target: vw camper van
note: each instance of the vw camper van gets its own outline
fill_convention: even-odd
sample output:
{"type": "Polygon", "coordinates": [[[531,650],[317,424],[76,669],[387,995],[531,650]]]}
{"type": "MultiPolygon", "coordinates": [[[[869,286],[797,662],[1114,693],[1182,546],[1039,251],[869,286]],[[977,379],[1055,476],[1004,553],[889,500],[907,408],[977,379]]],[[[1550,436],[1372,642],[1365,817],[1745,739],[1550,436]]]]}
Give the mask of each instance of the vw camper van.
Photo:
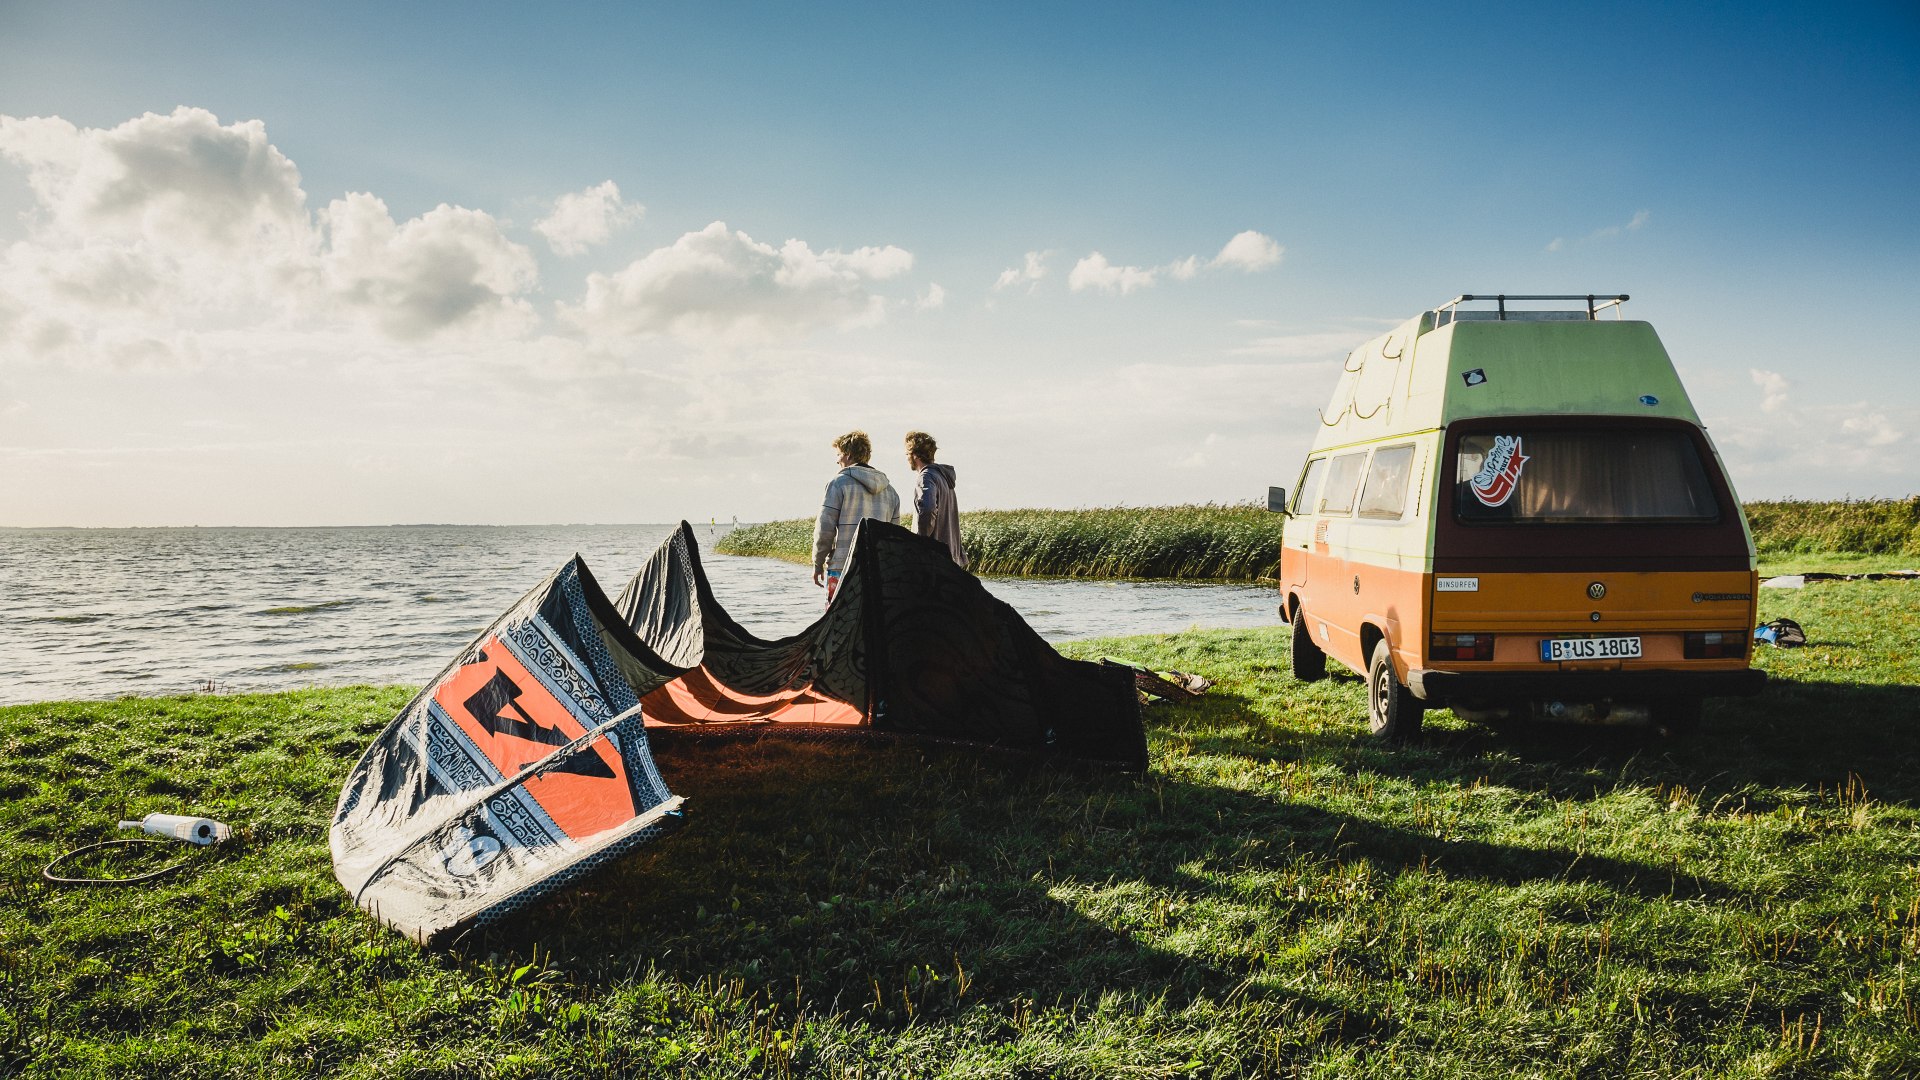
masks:
{"type": "Polygon", "coordinates": [[[1425,709],[1446,707],[1469,719],[1526,718],[1686,729],[1697,719],[1703,697],[1757,693],[1766,676],[1750,666],[1756,585],[1753,546],[1741,505],[1662,344],[1650,324],[1621,317],[1626,296],[1466,296],[1422,313],[1350,353],[1290,498],[1282,487],[1269,490],[1269,507],[1284,512],[1280,615],[1291,625],[1291,672],[1305,681],[1325,677],[1327,657],[1366,675],[1371,729],[1387,739],[1417,734],[1425,709]]]}

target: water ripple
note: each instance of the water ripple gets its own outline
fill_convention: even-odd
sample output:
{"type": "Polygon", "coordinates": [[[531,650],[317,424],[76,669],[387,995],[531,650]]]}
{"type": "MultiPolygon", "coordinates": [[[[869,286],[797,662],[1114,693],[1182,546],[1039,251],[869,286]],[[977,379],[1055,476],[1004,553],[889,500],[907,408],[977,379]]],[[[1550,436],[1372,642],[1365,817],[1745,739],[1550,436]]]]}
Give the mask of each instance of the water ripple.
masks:
{"type": "MultiPolygon", "coordinates": [[[[0,595],[8,599],[0,630],[0,705],[55,699],[105,699],[128,693],[189,693],[213,685],[233,691],[360,683],[423,684],[449,662],[460,647],[577,551],[585,557],[605,588],[616,593],[670,532],[671,526],[409,527],[392,528],[39,530],[0,529],[0,595]]],[[[987,588],[1018,610],[1049,640],[1175,631],[1194,626],[1266,626],[1276,621],[1271,590],[1241,586],[988,579],[987,588]]],[[[802,565],[706,554],[704,561],[720,602],[747,628],[769,639],[793,634],[819,616],[823,597],[802,565]]],[[[700,530],[704,550],[723,531],[700,530]]]]}

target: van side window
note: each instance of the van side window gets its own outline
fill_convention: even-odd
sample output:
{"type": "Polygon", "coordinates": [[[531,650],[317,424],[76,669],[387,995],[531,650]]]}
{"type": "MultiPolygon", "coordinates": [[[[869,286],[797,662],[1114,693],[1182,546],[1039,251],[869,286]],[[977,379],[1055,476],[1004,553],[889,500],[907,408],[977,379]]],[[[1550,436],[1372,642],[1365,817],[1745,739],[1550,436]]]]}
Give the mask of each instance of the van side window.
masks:
{"type": "Polygon", "coordinates": [[[1364,451],[1331,458],[1327,478],[1318,507],[1320,514],[1350,514],[1367,457],[1364,451]]]}
{"type": "Polygon", "coordinates": [[[1291,511],[1298,516],[1315,505],[1314,501],[1318,493],[1318,485],[1324,474],[1327,459],[1323,457],[1310,460],[1307,464],[1296,488],[1291,511]]]}
{"type": "Polygon", "coordinates": [[[1374,452],[1358,511],[1361,518],[1392,520],[1398,519],[1404,515],[1411,466],[1415,448],[1411,443],[1378,449],[1374,452]]]}

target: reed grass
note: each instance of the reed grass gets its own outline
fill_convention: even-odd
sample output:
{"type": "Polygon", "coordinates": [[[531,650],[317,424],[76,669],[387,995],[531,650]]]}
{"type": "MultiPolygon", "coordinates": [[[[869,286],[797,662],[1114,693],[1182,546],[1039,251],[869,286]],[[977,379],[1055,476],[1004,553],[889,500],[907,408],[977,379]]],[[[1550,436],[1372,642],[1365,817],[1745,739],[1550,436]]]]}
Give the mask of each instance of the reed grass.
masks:
{"type": "MultiPolygon", "coordinates": [[[[1283,519],[1254,504],[1210,504],[1166,507],[962,512],[962,538],[976,574],[1081,578],[1159,578],[1232,581],[1272,580],[1277,570],[1283,519]]],[[[1800,570],[1869,571],[1905,567],[1920,554],[1920,496],[1903,499],[1826,501],[1759,501],[1745,505],[1764,575],[1800,570]]],[[[786,520],[742,527],[722,538],[717,549],[724,554],[773,557],[805,563],[810,559],[813,524],[810,520],[786,520]]]]}
{"type": "MultiPolygon", "coordinates": [[[[962,541],[976,574],[1081,578],[1164,578],[1194,580],[1251,581],[1273,579],[1279,561],[1282,518],[1252,504],[1070,510],[987,510],[961,513],[962,541]]],[[[717,550],[724,554],[775,557],[804,563],[811,557],[812,521],[792,520],[741,527],[721,539],[717,550]]]]}
{"type": "Polygon", "coordinates": [[[1827,501],[1781,500],[1750,502],[1745,506],[1757,551],[1763,556],[1789,554],[1824,554],[1920,556],[1920,495],[1901,499],[1878,499],[1827,501]]]}

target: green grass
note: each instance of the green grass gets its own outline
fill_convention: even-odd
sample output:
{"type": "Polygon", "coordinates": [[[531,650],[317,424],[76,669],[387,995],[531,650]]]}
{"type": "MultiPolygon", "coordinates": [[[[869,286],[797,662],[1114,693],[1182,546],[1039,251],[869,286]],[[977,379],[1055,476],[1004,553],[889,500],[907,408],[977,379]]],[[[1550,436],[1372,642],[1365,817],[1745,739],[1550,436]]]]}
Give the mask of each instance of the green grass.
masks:
{"type": "Polygon", "coordinates": [[[1153,765],[1144,776],[1090,774],[947,748],[779,741],[660,745],[662,767],[690,805],[686,829],[536,910],[515,930],[476,935],[449,952],[423,952],[359,914],[331,877],[325,829],[344,772],[409,692],[368,688],[0,708],[0,1074],[111,1076],[1129,1076],[1903,1077],[1920,1069],[1920,660],[1920,592],[1908,583],[1855,582],[1763,595],[1763,617],[1792,616],[1808,627],[1810,647],[1760,654],[1777,681],[1761,698],[1711,703],[1697,736],[1667,741],[1585,729],[1490,732],[1436,712],[1420,744],[1392,749],[1363,736],[1360,681],[1293,682],[1281,629],[1189,633],[1072,645],[1077,654],[1121,653],[1218,679],[1205,699],[1147,710],[1153,765]],[[237,843],[197,852],[188,871],[147,889],[60,889],[38,883],[39,867],[60,851],[110,835],[113,821],[160,809],[207,813],[241,829],[237,843]]]}
{"type": "MultiPolygon", "coordinates": [[[[962,514],[963,541],[975,572],[988,575],[1257,581],[1273,579],[1279,559],[1282,518],[1253,504],[1076,510],[971,511],[962,514]]],[[[1747,504],[1763,576],[1802,572],[1860,573],[1920,567],[1920,497],[1906,499],[1829,502],[1778,501],[1747,504]]],[[[804,563],[810,560],[813,522],[791,519],[743,527],[722,538],[716,548],[722,554],[773,557],[804,563]]]]}

